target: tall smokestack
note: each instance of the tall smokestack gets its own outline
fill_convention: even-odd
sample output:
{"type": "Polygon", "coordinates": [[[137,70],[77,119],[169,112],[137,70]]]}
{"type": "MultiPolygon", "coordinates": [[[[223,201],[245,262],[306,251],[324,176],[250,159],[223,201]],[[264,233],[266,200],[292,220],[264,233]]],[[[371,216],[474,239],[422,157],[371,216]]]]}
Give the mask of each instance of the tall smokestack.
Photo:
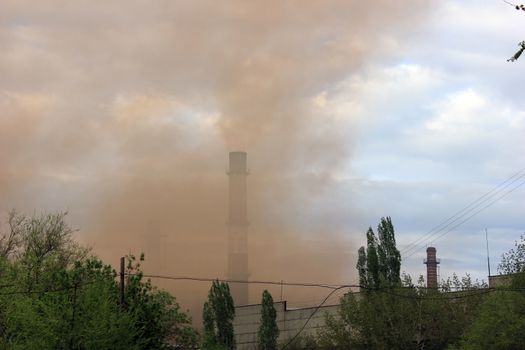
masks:
{"type": "MultiPolygon", "coordinates": [[[[228,278],[234,280],[247,280],[249,276],[248,269],[247,234],[248,225],[247,214],[247,152],[229,152],[229,207],[228,230],[228,278]]],[[[244,305],[248,304],[248,283],[232,283],[231,288],[232,296],[236,305],[244,305]]]]}
{"type": "Polygon", "coordinates": [[[427,288],[437,288],[438,284],[437,277],[437,266],[440,262],[439,259],[436,259],[436,248],[432,247],[428,247],[426,251],[427,253],[427,257],[424,262],[427,266],[427,288]]]}

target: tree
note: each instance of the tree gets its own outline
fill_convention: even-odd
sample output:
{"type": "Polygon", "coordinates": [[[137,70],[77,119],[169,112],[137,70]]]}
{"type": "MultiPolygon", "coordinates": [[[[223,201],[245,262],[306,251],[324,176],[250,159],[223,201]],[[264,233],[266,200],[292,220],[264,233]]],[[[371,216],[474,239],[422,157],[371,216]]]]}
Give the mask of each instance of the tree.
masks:
{"type": "Polygon", "coordinates": [[[170,343],[179,345],[196,344],[196,334],[189,326],[189,318],[182,312],[172,296],[153,287],[149,281],[144,282],[138,263],[132,258],[128,267],[127,295],[128,306],[123,311],[118,302],[119,292],[115,271],[75,242],[72,230],[65,221],[65,213],[50,214],[28,217],[11,212],[8,218],[7,232],[0,234],[0,349],[108,349],[162,349],[170,343]],[[193,336],[193,342],[186,341],[193,336]]]}
{"type": "Polygon", "coordinates": [[[8,232],[3,232],[0,236],[0,275],[3,287],[0,294],[0,348],[16,349],[135,349],[133,323],[129,315],[120,312],[117,303],[118,291],[113,270],[96,258],[88,255],[88,250],[79,246],[73,239],[74,232],[65,221],[66,213],[44,214],[28,218],[13,211],[8,216],[8,232]]]}
{"type": "Polygon", "coordinates": [[[277,350],[277,339],[279,335],[279,330],[276,322],[276,318],[277,314],[273,304],[273,299],[270,293],[265,289],[262,295],[261,310],[261,314],[260,325],[258,331],[258,339],[259,349],[264,350],[277,350]]]}
{"type": "Polygon", "coordinates": [[[217,280],[213,282],[208,295],[208,299],[203,306],[204,348],[209,349],[235,349],[235,340],[234,335],[233,322],[235,315],[235,309],[233,299],[230,292],[229,285],[225,283],[217,280]]]}
{"type": "Polygon", "coordinates": [[[511,274],[511,283],[507,286],[502,286],[492,293],[483,301],[479,315],[473,322],[460,345],[460,349],[468,350],[487,349],[525,349],[525,309],[525,295],[523,291],[525,287],[525,267],[524,263],[525,253],[525,238],[522,234],[519,241],[515,241],[515,247],[502,255],[502,260],[498,267],[501,273],[511,274]]]}
{"type": "Polygon", "coordinates": [[[395,234],[393,225],[390,217],[381,218],[378,228],[378,239],[370,226],[366,234],[367,240],[367,246],[359,248],[358,253],[358,261],[356,266],[359,275],[360,285],[367,290],[375,289],[387,286],[396,286],[400,284],[400,276],[401,256],[399,251],[396,247],[395,234]]]}
{"type": "Polygon", "coordinates": [[[357,266],[361,289],[365,292],[358,296],[351,293],[346,294],[341,300],[339,319],[328,317],[327,321],[328,331],[321,335],[321,344],[326,347],[345,349],[345,348],[368,349],[408,349],[413,343],[415,334],[413,320],[411,316],[415,314],[415,306],[408,297],[410,293],[414,294],[413,290],[398,288],[402,285],[400,275],[401,256],[396,247],[394,227],[390,217],[380,219],[377,238],[371,226],[366,233],[367,245],[359,248],[357,266]],[[408,296],[400,299],[399,295],[408,296]]]}
{"type": "Polygon", "coordinates": [[[187,348],[192,347],[197,345],[197,334],[191,326],[191,318],[181,310],[179,305],[174,297],[167,292],[158,289],[152,285],[150,280],[143,281],[143,273],[141,269],[141,262],[145,260],[143,253],[138,260],[132,254],[127,257],[128,264],[126,269],[125,310],[132,318],[136,332],[135,337],[135,342],[139,345],[140,349],[161,349],[173,345],[187,348]]]}
{"type": "Polygon", "coordinates": [[[396,246],[395,234],[393,225],[390,217],[381,218],[378,228],[379,243],[378,248],[378,262],[380,269],[380,275],[387,285],[394,286],[400,284],[400,278],[401,256],[399,251],[396,246]]]}
{"type": "Polygon", "coordinates": [[[78,265],[68,273],[63,275],[63,279],[57,282],[55,289],[46,292],[32,293],[20,293],[1,297],[0,302],[2,310],[3,332],[0,342],[0,348],[20,349],[138,349],[133,338],[135,333],[131,317],[118,309],[116,287],[112,273],[98,261],[90,260],[78,265]],[[59,284],[65,287],[58,288],[59,284]]]}
{"type": "Polygon", "coordinates": [[[480,313],[468,331],[464,339],[459,348],[466,350],[501,349],[502,350],[516,350],[525,349],[525,334],[523,331],[525,328],[525,295],[521,292],[500,290],[493,293],[486,298],[482,304],[480,313]]]}
{"type": "Polygon", "coordinates": [[[442,284],[443,291],[425,288],[423,277],[414,285],[409,275],[400,275],[401,257],[396,245],[394,228],[391,219],[387,217],[381,219],[378,229],[378,238],[370,227],[366,233],[367,245],[359,248],[356,266],[359,276],[362,293],[348,293],[342,297],[339,309],[339,317],[326,316],[326,329],[320,333],[319,341],[321,348],[346,349],[444,349],[451,344],[456,343],[475,318],[482,298],[481,294],[472,294],[474,289],[479,289],[482,285],[473,283],[468,275],[461,279],[455,276],[442,284]]]}
{"type": "Polygon", "coordinates": [[[520,235],[520,241],[515,241],[514,248],[509,250],[508,252],[502,254],[501,262],[498,266],[498,270],[502,273],[507,274],[512,274],[516,273],[525,272],[525,235],[520,235]]]}
{"type": "Polygon", "coordinates": [[[422,275],[420,278],[416,287],[418,299],[416,299],[417,338],[418,348],[433,349],[446,349],[452,344],[456,344],[477,317],[481,303],[486,294],[485,293],[486,284],[475,281],[473,282],[468,274],[460,278],[455,274],[446,280],[441,282],[437,290],[433,288],[429,289],[425,288],[425,283],[422,275]]]}

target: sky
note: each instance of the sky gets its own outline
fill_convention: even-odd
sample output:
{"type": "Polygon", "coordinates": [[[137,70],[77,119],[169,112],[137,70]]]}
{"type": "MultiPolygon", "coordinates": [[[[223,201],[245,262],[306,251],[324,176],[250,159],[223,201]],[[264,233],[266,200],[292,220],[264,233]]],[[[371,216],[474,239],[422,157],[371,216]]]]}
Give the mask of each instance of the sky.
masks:
{"type": "MultiPolygon", "coordinates": [[[[69,223],[78,230],[76,238],[114,266],[122,254],[146,252],[145,270],[175,276],[224,277],[226,260],[227,152],[242,150],[248,153],[249,180],[250,260],[251,278],[300,282],[355,283],[355,255],[369,226],[376,227],[381,217],[391,216],[403,259],[402,270],[415,277],[424,272],[425,247],[434,245],[441,260],[440,277],[468,273],[475,279],[487,279],[485,228],[488,232],[492,275],[501,257],[524,232],[525,168],[525,102],[522,97],[525,61],[507,62],[525,38],[525,14],[502,1],[283,1],[104,1],[2,0],[0,10],[0,211],[6,213],[13,208],[28,215],[67,210],[69,223]],[[430,231],[472,203],[459,219],[443,230],[430,231]],[[455,225],[487,206],[460,226],[455,225]]],[[[172,289],[188,309],[201,302],[207,288],[182,283],[174,285],[164,281],[161,287],[172,289]]],[[[285,296],[300,305],[322,299],[322,294],[290,289],[285,296]]],[[[252,289],[253,301],[259,291],[252,289]]]]}

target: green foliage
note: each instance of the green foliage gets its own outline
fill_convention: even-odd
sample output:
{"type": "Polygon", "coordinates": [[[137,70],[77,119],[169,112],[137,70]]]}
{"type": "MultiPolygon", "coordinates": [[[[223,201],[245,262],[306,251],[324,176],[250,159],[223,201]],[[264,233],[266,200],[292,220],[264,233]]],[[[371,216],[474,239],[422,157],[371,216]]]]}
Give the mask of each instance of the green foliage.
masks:
{"type": "Polygon", "coordinates": [[[350,348],[363,349],[402,349],[409,348],[413,343],[415,325],[411,322],[406,322],[408,316],[412,316],[415,312],[414,306],[410,303],[408,298],[399,298],[396,294],[415,293],[411,290],[397,288],[401,286],[400,271],[401,257],[396,245],[394,228],[391,219],[387,217],[380,220],[377,237],[371,227],[367,230],[366,235],[367,242],[366,247],[360,247],[358,251],[358,259],[356,267],[358,271],[360,283],[364,292],[358,296],[351,293],[344,296],[341,300],[339,318],[327,316],[327,331],[320,334],[320,342],[324,347],[340,349],[350,348]]]}
{"type": "Polygon", "coordinates": [[[368,290],[375,289],[386,286],[396,286],[400,284],[400,274],[401,258],[399,250],[396,247],[395,234],[393,225],[390,217],[382,218],[378,226],[378,238],[370,226],[366,234],[367,240],[366,250],[363,246],[358,251],[358,259],[356,267],[359,275],[360,285],[368,290]]]}
{"type": "Polygon", "coordinates": [[[514,248],[510,250],[502,255],[501,261],[498,267],[499,272],[506,274],[510,274],[522,272],[525,272],[525,236],[521,235],[519,241],[515,241],[514,248]]]}
{"type": "Polygon", "coordinates": [[[416,306],[409,297],[417,295],[414,289],[390,289],[388,293],[381,291],[376,291],[359,295],[349,293],[342,298],[338,318],[328,316],[327,321],[328,331],[321,335],[321,344],[325,347],[339,349],[408,349],[413,348],[416,332],[416,320],[413,316],[416,312],[416,306]]]}
{"type": "MultiPolygon", "coordinates": [[[[53,287],[46,284],[34,285],[31,293],[22,292],[16,284],[4,293],[14,293],[10,295],[2,295],[0,302],[2,313],[3,332],[0,342],[5,347],[15,349],[134,349],[133,328],[133,321],[130,316],[119,311],[117,303],[117,288],[111,268],[93,257],[77,263],[69,269],[53,273],[57,278],[53,287]]],[[[44,276],[48,271],[43,271],[44,276]]]]}
{"type": "Polygon", "coordinates": [[[488,296],[481,307],[481,312],[470,328],[465,338],[458,348],[468,350],[482,350],[487,349],[510,350],[516,350],[525,349],[525,295],[521,292],[498,291],[488,296]]]}
{"type": "Polygon", "coordinates": [[[126,311],[133,319],[136,332],[135,337],[135,343],[139,345],[140,349],[161,349],[170,345],[189,347],[195,346],[198,342],[196,333],[191,326],[191,319],[185,313],[181,311],[176,299],[167,292],[159,290],[151,284],[151,280],[143,281],[143,273],[141,269],[141,263],[144,259],[143,254],[138,261],[135,256],[131,255],[126,258],[128,262],[126,271],[125,306],[126,311]]]}
{"type": "Polygon", "coordinates": [[[443,291],[425,289],[422,275],[415,286],[408,275],[404,275],[399,287],[386,287],[366,293],[349,293],[342,298],[338,317],[327,316],[327,329],[321,333],[319,340],[321,348],[349,349],[445,349],[451,344],[458,342],[467,328],[475,319],[478,313],[479,306],[483,299],[483,294],[475,294],[482,286],[471,282],[468,276],[461,279],[456,277],[447,281],[443,291]]]}
{"type": "Polygon", "coordinates": [[[118,304],[119,291],[115,271],[95,257],[89,255],[89,251],[79,246],[73,239],[74,231],[66,223],[64,213],[26,217],[11,211],[8,218],[7,231],[0,235],[0,349],[160,349],[176,334],[177,345],[187,343],[178,341],[186,336],[185,332],[190,320],[180,310],[174,299],[166,293],[157,291],[149,283],[141,281],[140,271],[136,265],[131,264],[128,272],[134,276],[128,278],[129,305],[124,311],[118,304]]]}
{"type": "Polygon", "coordinates": [[[524,266],[525,250],[525,239],[522,234],[519,242],[515,242],[515,247],[503,255],[499,268],[501,272],[512,274],[509,286],[503,286],[483,300],[479,314],[472,322],[462,341],[456,348],[467,350],[490,349],[514,349],[518,350],[525,349],[525,309],[525,270],[524,266]]]}
{"type": "Polygon", "coordinates": [[[396,246],[395,235],[394,228],[390,217],[381,218],[377,231],[378,229],[379,244],[377,248],[378,250],[378,262],[380,270],[380,275],[382,279],[386,281],[386,284],[392,286],[400,284],[400,278],[401,256],[399,251],[396,246]]]}
{"type": "Polygon", "coordinates": [[[313,335],[309,334],[303,334],[305,335],[300,335],[295,338],[291,344],[289,339],[283,341],[283,346],[287,344],[286,350],[306,350],[329,349],[335,349],[331,347],[325,347],[321,346],[318,339],[313,335]]]}
{"type": "Polygon", "coordinates": [[[373,289],[380,287],[380,277],[379,272],[380,270],[378,257],[377,252],[377,240],[375,235],[371,227],[367,232],[367,245],[365,259],[366,265],[366,281],[369,283],[365,286],[373,289]]]}
{"type": "Polygon", "coordinates": [[[235,349],[235,342],[233,324],[235,313],[234,303],[230,291],[228,284],[217,280],[213,282],[208,295],[208,299],[203,308],[203,317],[204,335],[203,344],[205,349],[235,349]]]}
{"type": "Polygon", "coordinates": [[[259,349],[264,350],[277,350],[277,339],[279,335],[279,330],[276,321],[276,316],[277,316],[275,308],[273,304],[273,299],[270,293],[265,289],[262,295],[261,316],[260,325],[258,331],[258,341],[259,349]]]}
{"type": "Polygon", "coordinates": [[[358,249],[357,268],[362,288],[362,293],[349,293],[342,297],[338,316],[326,316],[326,329],[320,333],[318,341],[320,348],[333,349],[444,349],[460,340],[465,331],[474,320],[484,296],[477,294],[469,295],[486,285],[472,282],[468,275],[460,279],[455,275],[441,285],[441,290],[427,289],[422,276],[418,279],[418,284],[414,285],[409,275],[400,275],[401,257],[396,245],[393,223],[390,218],[382,218],[378,228],[378,238],[370,227],[366,233],[367,245],[358,249]],[[462,297],[469,293],[468,297],[462,297]]]}

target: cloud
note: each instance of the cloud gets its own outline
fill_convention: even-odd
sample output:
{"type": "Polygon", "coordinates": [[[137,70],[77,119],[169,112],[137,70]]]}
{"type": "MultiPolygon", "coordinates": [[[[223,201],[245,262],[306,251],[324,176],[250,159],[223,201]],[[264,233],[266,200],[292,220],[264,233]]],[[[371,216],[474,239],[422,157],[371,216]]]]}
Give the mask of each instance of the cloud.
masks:
{"type": "MultiPolygon", "coordinates": [[[[402,247],[516,171],[516,164],[525,163],[522,137],[525,125],[521,83],[523,66],[504,61],[521,39],[516,33],[519,19],[512,8],[446,1],[430,5],[415,1],[366,3],[361,1],[268,1],[184,2],[109,1],[98,7],[87,1],[68,3],[56,0],[34,2],[6,0],[0,6],[0,110],[0,179],[1,209],[17,207],[27,212],[69,208],[72,222],[81,229],[80,237],[113,264],[121,254],[146,250],[148,269],[167,273],[214,276],[222,273],[225,266],[227,151],[245,149],[249,156],[249,203],[252,277],[333,282],[348,281],[354,272],[352,254],[362,242],[366,228],[384,215],[392,215],[402,247]]],[[[518,191],[446,237],[454,237],[437,247],[443,258],[442,271],[478,270],[477,248],[463,249],[486,225],[507,238],[520,231],[522,192],[518,191]]],[[[164,285],[176,289],[185,307],[199,308],[208,286],[164,285]]],[[[406,261],[415,276],[423,268],[419,260],[406,261]]]]}
{"type": "MultiPolygon", "coordinates": [[[[7,165],[0,172],[0,187],[3,210],[15,206],[25,211],[68,208],[74,224],[80,226],[82,240],[93,245],[96,252],[113,264],[123,254],[145,250],[150,271],[220,277],[225,267],[225,220],[227,151],[240,149],[248,151],[251,171],[249,183],[252,258],[250,262],[253,278],[342,281],[352,274],[352,238],[341,233],[345,230],[343,211],[349,211],[348,205],[333,201],[328,209],[323,203],[336,193],[341,197],[335,179],[351,157],[356,116],[334,117],[328,101],[340,82],[354,75],[372,55],[386,54],[397,45],[398,37],[422,21],[428,11],[416,0],[399,4],[381,0],[372,7],[360,1],[279,1],[178,2],[110,1],[96,6],[86,1],[71,3],[55,0],[31,2],[6,0],[0,6],[0,73],[1,77],[0,160],[7,165]],[[266,252],[276,251],[275,260],[266,252]]],[[[206,295],[207,285],[178,294],[184,304],[197,308],[206,295]]]]}
{"type": "MultiPolygon", "coordinates": [[[[358,134],[352,141],[355,146],[354,157],[339,181],[357,204],[352,207],[362,220],[371,223],[382,215],[392,215],[396,227],[400,246],[405,247],[426,233],[432,228],[496,186],[523,167],[522,122],[523,109],[520,102],[508,96],[502,96],[500,88],[507,89],[513,84],[512,80],[505,82],[498,76],[479,74],[490,68],[480,68],[479,64],[487,65],[495,47],[489,45],[479,53],[480,61],[466,56],[442,56],[448,45],[433,46],[438,56],[427,55],[425,42],[420,42],[414,50],[412,41],[405,50],[407,59],[389,61],[370,62],[357,74],[341,83],[337,92],[329,96],[326,106],[331,106],[341,115],[360,115],[358,134]],[[466,67],[458,72],[447,66],[452,62],[466,67]]],[[[437,234],[421,241],[419,250],[404,262],[404,268],[415,276],[425,269],[421,262],[426,244],[438,244],[438,251],[445,256],[442,270],[444,274],[471,272],[476,278],[486,278],[484,259],[471,259],[478,255],[478,247],[474,247],[485,227],[518,237],[523,225],[518,214],[523,191],[518,188],[506,197],[497,201],[483,212],[451,231],[435,242],[437,234]],[[463,238],[466,231],[469,238],[463,238]]],[[[511,239],[505,243],[500,241],[494,248],[497,261],[501,253],[511,247],[511,239]]],[[[519,181],[499,192],[497,197],[519,185],[519,181]]],[[[441,27],[440,34],[455,31],[454,27],[441,27]]],[[[473,48],[465,47],[460,52],[470,53],[473,48]]]]}

